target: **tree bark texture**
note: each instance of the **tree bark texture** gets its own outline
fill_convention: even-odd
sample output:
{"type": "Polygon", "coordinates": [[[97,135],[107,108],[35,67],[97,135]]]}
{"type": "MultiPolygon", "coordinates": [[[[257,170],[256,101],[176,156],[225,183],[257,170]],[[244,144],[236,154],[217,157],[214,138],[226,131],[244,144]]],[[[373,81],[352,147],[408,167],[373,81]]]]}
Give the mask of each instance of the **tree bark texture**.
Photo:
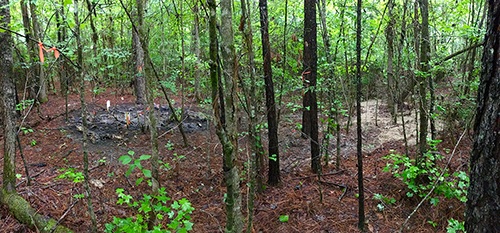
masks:
{"type": "Polygon", "coordinates": [[[236,164],[238,147],[237,142],[237,106],[238,102],[237,91],[237,67],[232,24],[232,0],[223,0],[220,2],[221,10],[221,25],[220,29],[221,43],[221,52],[223,60],[223,74],[225,87],[224,91],[225,111],[225,127],[220,127],[218,134],[220,140],[223,147],[224,160],[223,169],[227,191],[226,204],[226,223],[225,232],[242,232],[243,224],[243,219],[241,211],[241,195],[239,175],[239,170],[236,164]]]}
{"type": "Polygon", "coordinates": [[[421,74],[416,76],[419,83],[419,95],[420,99],[419,108],[420,127],[419,134],[419,152],[416,161],[419,167],[423,162],[423,156],[427,151],[427,143],[428,121],[428,110],[426,95],[426,90],[429,74],[430,46],[429,25],[428,0],[419,0],[420,11],[422,18],[421,30],[420,51],[420,68],[421,74]]]}
{"type": "Polygon", "coordinates": [[[251,151],[249,178],[250,176],[249,182],[248,207],[247,227],[246,232],[251,233],[252,231],[256,185],[262,186],[262,178],[259,172],[259,158],[260,152],[258,146],[260,134],[257,129],[258,120],[256,114],[257,109],[259,108],[257,98],[256,96],[257,80],[255,72],[255,63],[253,47],[253,35],[252,30],[250,5],[249,1],[241,0],[241,4],[242,18],[243,16],[241,31],[243,32],[245,40],[245,49],[247,50],[249,66],[250,66],[250,90],[245,93],[248,97],[246,99],[247,106],[249,110],[248,114],[250,119],[249,124],[249,140],[251,151]],[[257,185],[256,180],[258,180],[257,185]]]}
{"type": "Polygon", "coordinates": [[[362,0],[357,0],[357,28],[356,51],[357,55],[356,66],[356,95],[357,129],[357,144],[358,178],[358,190],[359,194],[358,199],[359,206],[358,207],[358,228],[363,232],[365,228],[364,201],[363,171],[362,139],[361,116],[361,38],[361,31],[362,33],[361,24],[361,14],[362,0]]]}
{"type": "Polygon", "coordinates": [[[467,232],[500,232],[500,122],[500,8],[500,0],[488,0],[488,19],[484,51],[482,59],[482,64],[480,84],[478,92],[476,111],[476,117],[474,125],[474,140],[470,160],[470,185],[468,189],[465,219],[465,227],[467,232]]]}
{"type": "Polygon", "coordinates": [[[304,81],[305,94],[303,100],[303,104],[304,108],[303,113],[303,132],[310,137],[311,147],[311,167],[313,172],[316,173],[320,172],[321,168],[320,159],[320,152],[318,140],[318,128],[317,105],[316,89],[317,77],[317,34],[316,11],[316,7],[315,0],[304,0],[304,63],[302,76],[304,81]]]}
{"type": "MultiPolygon", "coordinates": [[[[12,48],[13,44],[10,32],[6,31],[0,33],[0,77],[2,92],[2,113],[4,136],[4,153],[3,182],[2,189],[9,193],[15,193],[16,191],[15,187],[16,183],[15,162],[16,128],[17,116],[15,108],[16,101],[13,71],[13,65],[12,48]]],[[[10,19],[10,11],[7,0],[1,0],[0,3],[0,26],[9,27],[10,19]]]]}
{"type": "MultiPolygon", "coordinates": [[[[134,69],[136,73],[135,78],[135,91],[137,98],[136,103],[138,104],[145,105],[147,102],[146,95],[146,79],[144,73],[144,59],[145,55],[139,37],[135,31],[136,30],[132,30],[134,50],[134,61],[135,65],[134,69]]],[[[142,30],[143,24],[143,20],[142,13],[137,13],[137,15],[135,24],[138,30],[142,30]]],[[[137,12],[143,11],[143,0],[136,0],[137,8],[137,12]]]]}
{"type": "Polygon", "coordinates": [[[263,57],[263,64],[265,87],[268,128],[269,148],[268,147],[269,155],[269,163],[268,184],[273,185],[277,185],[280,181],[279,151],[278,138],[278,124],[276,114],[275,98],[271,62],[271,51],[269,39],[269,24],[268,17],[267,0],[259,0],[260,19],[261,27],[260,26],[261,33],[263,57]]]}

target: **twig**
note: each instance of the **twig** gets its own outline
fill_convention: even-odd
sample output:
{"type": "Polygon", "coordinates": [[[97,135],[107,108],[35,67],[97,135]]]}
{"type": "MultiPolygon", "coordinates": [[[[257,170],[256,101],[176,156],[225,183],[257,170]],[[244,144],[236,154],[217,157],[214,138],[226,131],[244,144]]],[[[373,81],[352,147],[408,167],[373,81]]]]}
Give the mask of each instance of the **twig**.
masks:
{"type": "Polygon", "coordinates": [[[63,159],[69,156],[74,150],[75,149],[71,149],[65,153],[57,162],[59,162],[63,159]]]}
{"type": "Polygon", "coordinates": [[[33,226],[34,226],[37,233],[39,233],[40,232],[37,226],[35,221],[34,220],[32,215],[29,215],[33,224],[33,226]]]}
{"type": "Polygon", "coordinates": [[[99,162],[101,163],[99,163],[96,165],[90,168],[89,167],[89,172],[93,171],[95,169],[100,167],[104,165],[106,163],[99,162]]]}
{"type": "Polygon", "coordinates": [[[131,182],[125,174],[123,175],[128,182],[128,183],[132,188],[133,186],[131,182]]]}
{"type": "Polygon", "coordinates": [[[75,204],[79,202],[79,198],[78,200],[74,202],[58,220],[55,224],[51,229],[49,233],[53,233],[62,220],[64,219],[69,212],[74,206],[75,204]]]}
{"type": "Polygon", "coordinates": [[[432,188],[428,193],[420,202],[410,215],[407,218],[403,224],[398,232],[401,233],[404,227],[409,220],[416,212],[422,204],[430,195],[435,189],[438,183],[440,183],[440,180],[446,171],[450,163],[460,142],[465,134],[467,130],[467,127],[465,127],[465,129],[454,148],[454,149],[445,167],[438,178],[434,184],[432,188]]]}
{"type": "Polygon", "coordinates": [[[201,209],[200,210],[200,211],[205,213],[209,215],[211,217],[217,222],[220,232],[224,233],[223,232],[225,231],[223,231],[219,222],[213,215],[201,209]]]}
{"type": "Polygon", "coordinates": [[[348,189],[347,185],[344,189],[344,190],[343,194],[339,197],[339,202],[340,202],[342,198],[343,198],[346,193],[348,189]]]}
{"type": "Polygon", "coordinates": [[[20,155],[22,159],[25,170],[27,183],[27,186],[31,186],[31,182],[32,178],[30,176],[27,165],[26,160],[23,153],[22,148],[21,142],[20,141],[19,134],[16,134],[16,139],[20,153],[20,155]]]}
{"type": "Polygon", "coordinates": [[[324,180],[326,181],[319,181],[322,183],[328,184],[343,188],[346,188],[346,185],[340,184],[335,183],[331,182],[324,180]]]}
{"type": "MultiPolygon", "coordinates": [[[[43,170],[32,176],[30,177],[33,178],[38,177],[41,173],[45,171],[47,169],[43,169],[43,170]]],[[[16,185],[16,188],[20,185],[26,181],[26,179],[22,181],[16,185]]]]}
{"type": "MultiPolygon", "coordinates": [[[[345,169],[343,170],[337,171],[329,173],[322,174],[321,176],[335,175],[343,172],[346,171],[345,169]]],[[[307,176],[301,177],[295,177],[291,179],[293,180],[299,179],[303,179],[317,177],[317,175],[311,175],[307,176]]]]}
{"type": "Polygon", "coordinates": [[[449,55],[441,60],[441,61],[435,63],[434,65],[440,65],[444,62],[451,59],[452,58],[463,53],[476,48],[484,45],[485,43],[485,41],[481,41],[483,42],[477,43],[467,48],[461,50],[449,55]]]}

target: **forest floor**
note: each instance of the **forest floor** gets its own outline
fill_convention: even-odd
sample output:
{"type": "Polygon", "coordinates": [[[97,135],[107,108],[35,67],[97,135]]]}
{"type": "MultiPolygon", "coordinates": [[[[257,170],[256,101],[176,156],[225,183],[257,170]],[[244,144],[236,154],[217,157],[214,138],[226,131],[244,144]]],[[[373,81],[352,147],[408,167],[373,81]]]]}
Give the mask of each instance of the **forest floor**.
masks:
{"type": "MultiPolygon", "coordinates": [[[[357,232],[358,217],[356,139],[355,121],[347,134],[345,127],[341,131],[341,168],[335,166],[335,136],[330,145],[331,164],[323,167],[324,178],[321,187],[323,199],[321,203],[317,177],[311,173],[309,141],[301,137],[295,125],[301,122],[301,111],[286,110],[282,115],[279,131],[280,151],[281,183],[277,188],[269,186],[256,197],[253,227],[253,232],[357,232]],[[283,215],[289,215],[289,220],[283,223],[278,219],[283,215]]],[[[29,188],[24,181],[26,177],[21,158],[17,159],[17,173],[22,174],[18,181],[17,192],[30,202],[37,212],[58,220],[76,200],[74,195],[84,193],[83,184],[55,178],[64,173],[61,169],[73,168],[83,172],[82,134],[77,129],[80,104],[79,95],[74,93],[69,96],[69,122],[65,121],[65,101],[60,95],[49,95],[49,101],[40,106],[41,119],[34,108],[24,123],[24,127],[33,129],[33,132],[21,133],[20,137],[23,150],[33,182],[29,188]]],[[[160,129],[159,136],[160,160],[171,165],[171,170],[161,172],[161,185],[173,200],[188,199],[195,209],[191,216],[194,223],[193,232],[222,232],[225,225],[225,206],[223,202],[225,191],[222,172],[222,150],[213,126],[209,124],[187,134],[190,147],[182,147],[182,138],[177,129],[170,130],[160,129]],[[207,167],[207,155],[210,161],[207,167]]],[[[400,178],[394,178],[391,173],[382,171],[388,161],[381,158],[392,153],[405,154],[401,124],[393,124],[384,103],[376,108],[376,101],[367,101],[362,104],[365,204],[365,212],[368,232],[396,232],[420,201],[420,197],[406,197],[407,188],[400,178]],[[376,193],[397,200],[392,205],[373,198],[376,193]],[[378,113],[375,125],[375,109],[378,113]]],[[[121,188],[137,200],[151,191],[145,181],[136,187],[135,181],[143,175],[137,169],[128,177],[124,176],[129,166],[122,165],[118,158],[133,150],[137,156],[150,153],[150,135],[132,127],[128,129],[122,126],[116,128],[105,128],[114,134],[89,143],[90,176],[93,206],[97,217],[99,232],[104,231],[105,223],[112,222],[114,216],[121,218],[134,216],[138,213],[128,206],[117,204],[116,189],[121,188]],[[105,157],[105,162],[98,162],[105,157]]],[[[408,232],[446,232],[447,220],[452,218],[462,221],[466,204],[456,199],[440,198],[436,207],[426,200],[407,224],[408,232]]],[[[110,100],[112,107],[125,109],[134,105],[134,95],[109,88],[105,92],[95,96],[87,94],[89,113],[104,114],[106,101],[110,100]]],[[[91,224],[85,201],[78,201],[61,223],[77,232],[88,232],[91,224]]],[[[451,172],[467,170],[468,156],[471,146],[470,138],[466,136],[459,144],[450,165],[451,172]]],[[[2,232],[35,232],[18,223],[2,206],[0,210],[0,228],[2,232]]],[[[407,108],[405,113],[410,155],[415,155],[415,118],[407,108]]],[[[437,165],[444,165],[452,153],[446,153],[444,148],[454,150],[450,135],[443,133],[437,137],[444,140],[438,146],[445,159],[437,165]]],[[[242,133],[239,138],[240,154],[240,172],[249,156],[248,136],[242,133]]],[[[210,110],[197,104],[188,96],[186,106],[190,111],[210,114],[210,110]]],[[[242,183],[243,211],[246,216],[248,186],[245,179],[242,183]]],[[[247,130],[245,114],[241,112],[240,132],[247,130]]],[[[176,108],[181,104],[180,95],[174,97],[176,108]]],[[[264,148],[267,148],[267,136],[263,133],[264,148]]],[[[3,167],[3,149],[1,155],[0,167],[3,167]]],[[[4,137],[0,136],[0,146],[4,137]]],[[[344,118],[343,127],[348,121],[344,118]]]]}

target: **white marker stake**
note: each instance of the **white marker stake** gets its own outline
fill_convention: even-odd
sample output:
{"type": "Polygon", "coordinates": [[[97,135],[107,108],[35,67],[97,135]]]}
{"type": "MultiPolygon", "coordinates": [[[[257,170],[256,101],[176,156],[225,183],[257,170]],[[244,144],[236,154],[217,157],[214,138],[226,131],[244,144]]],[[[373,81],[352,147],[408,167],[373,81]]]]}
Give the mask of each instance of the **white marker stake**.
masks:
{"type": "Polygon", "coordinates": [[[109,111],[110,104],[110,100],[107,100],[107,111],[109,111]]]}

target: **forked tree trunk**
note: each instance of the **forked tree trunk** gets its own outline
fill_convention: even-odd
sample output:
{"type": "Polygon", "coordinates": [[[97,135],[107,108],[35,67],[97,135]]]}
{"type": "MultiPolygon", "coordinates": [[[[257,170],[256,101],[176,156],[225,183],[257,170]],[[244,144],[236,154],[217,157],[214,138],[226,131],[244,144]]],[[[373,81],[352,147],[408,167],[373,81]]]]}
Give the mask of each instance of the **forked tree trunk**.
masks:
{"type": "Polygon", "coordinates": [[[474,125],[474,141],[470,159],[470,185],[468,189],[465,219],[465,228],[467,232],[500,232],[500,130],[500,22],[500,0],[488,0],[488,16],[482,65],[480,84],[478,92],[476,111],[476,117],[474,125]]]}

